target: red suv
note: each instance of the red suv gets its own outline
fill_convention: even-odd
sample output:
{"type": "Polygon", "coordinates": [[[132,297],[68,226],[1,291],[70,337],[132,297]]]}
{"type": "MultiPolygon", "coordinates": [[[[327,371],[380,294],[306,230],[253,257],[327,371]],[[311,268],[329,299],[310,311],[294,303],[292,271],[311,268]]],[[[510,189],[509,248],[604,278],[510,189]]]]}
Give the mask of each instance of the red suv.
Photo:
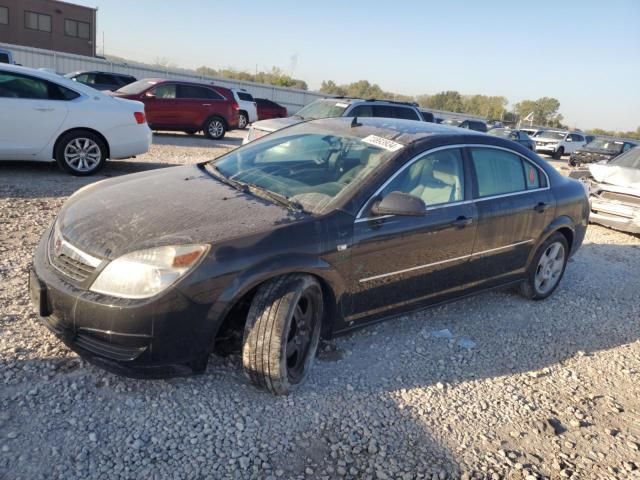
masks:
{"type": "Polygon", "coordinates": [[[158,79],[143,79],[125,86],[113,93],[114,96],[141,101],[145,104],[145,111],[148,124],[152,130],[184,131],[190,135],[202,130],[207,137],[214,139],[222,139],[227,131],[238,127],[239,111],[239,106],[235,100],[231,91],[227,88],[199,83],[158,79]]]}

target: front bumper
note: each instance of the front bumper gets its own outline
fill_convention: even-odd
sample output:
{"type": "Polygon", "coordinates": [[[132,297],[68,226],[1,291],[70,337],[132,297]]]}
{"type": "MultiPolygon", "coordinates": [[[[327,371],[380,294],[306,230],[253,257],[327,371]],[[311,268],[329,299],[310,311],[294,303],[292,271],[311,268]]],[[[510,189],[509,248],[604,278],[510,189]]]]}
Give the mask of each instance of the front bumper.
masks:
{"type": "Polygon", "coordinates": [[[635,207],[615,202],[609,202],[592,196],[590,199],[591,210],[590,221],[612,228],[626,232],[640,234],[640,207],[635,207]]]}
{"type": "MultiPolygon", "coordinates": [[[[211,306],[196,303],[173,287],[158,296],[141,300],[122,299],[95,293],[83,288],[54,268],[49,262],[47,254],[49,235],[48,231],[41,240],[36,252],[29,280],[29,288],[33,304],[44,325],[70,348],[86,359],[110,371],[134,377],[162,377],[192,373],[204,370],[209,354],[211,331],[208,316],[211,306]]],[[[99,274],[100,266],[95,274],[99,274]]]]}

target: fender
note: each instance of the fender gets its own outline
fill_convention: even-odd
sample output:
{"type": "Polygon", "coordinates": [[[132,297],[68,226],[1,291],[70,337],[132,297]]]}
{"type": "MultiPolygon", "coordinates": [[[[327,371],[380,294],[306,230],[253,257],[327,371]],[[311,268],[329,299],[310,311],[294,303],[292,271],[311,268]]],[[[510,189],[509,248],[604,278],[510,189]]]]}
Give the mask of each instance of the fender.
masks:
{"type": "Polygon", "coordinates": [[[576,241],[575,225],[571,218],[563,214],[562,216],[556,217],[543,231],[530,252],[527,261],[527,269],[530,264],[535,254],[542,243],[554,233],[563,228],[571,230],[573,238],[573,242],[570,246],[571,252],[571,256],[577,248],[574,248],[576,241]]]}
{"type": "Polygon", "coordinates": [[[346,287],[346,282],[334,267],[321,258],[310,255],[281,255],[266,260],[240,273],[236,277],[223,291],[213,304],[207,315],[207,322],[211,327],[211,334],[214,338],[229,312],[238,301],[245,295],[262,283],[274,277],[292,273],[306,273],[314,275],[320,278],[329,291],[322,292],[329,298],[326,304],[328,308],[327,318],[331,319],[331,323],[323,326],[325,332],[330,331],[332,324],[342,318],[342,310],[341,306],[346,287]]]}

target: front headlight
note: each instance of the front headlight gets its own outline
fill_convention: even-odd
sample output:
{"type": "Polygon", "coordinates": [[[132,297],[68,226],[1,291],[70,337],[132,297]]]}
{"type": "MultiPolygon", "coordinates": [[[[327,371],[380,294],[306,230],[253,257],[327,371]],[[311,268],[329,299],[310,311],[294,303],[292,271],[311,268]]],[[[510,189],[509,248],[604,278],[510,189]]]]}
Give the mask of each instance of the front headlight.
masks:
{"type": "Polygon", "coordinates": [[[99,275],[91,287],[91,291],[118,297],[138,299],[150,297],[166,289],[193,268],[208,250],[208,245],[188,245],[186,246],[166,246],[133,252],[125,255],[109,263],[99,275]]]}

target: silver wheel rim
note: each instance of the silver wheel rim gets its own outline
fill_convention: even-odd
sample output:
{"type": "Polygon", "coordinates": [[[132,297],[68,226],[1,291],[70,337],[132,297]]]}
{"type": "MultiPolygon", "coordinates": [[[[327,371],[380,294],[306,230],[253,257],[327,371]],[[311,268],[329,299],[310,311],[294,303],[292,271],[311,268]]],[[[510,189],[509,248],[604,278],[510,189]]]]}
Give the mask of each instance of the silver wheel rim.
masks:
{"type": "Polygon", "coordinates": [[[247,120],[245,116],[242,113],[239,117],[239,127],[240,129],[245,128],[247,124],[247,120]]]}
{"type": "Polygon", "coordinates": [[[209,125],[208,130],[212,137],[221,137],[224,131],[224,127],[221,121],[217,120],[215,120],[209,123],[209,125]]]}
{"type": "Polygon", "coordinates": [[[91,171],[97,167],[102,157],[102,153],[98,144],[94,141],[88,138],[78,137],[67,144],[64,150],[64,159],[66,164],[75,171],[82,172],[91,171]]]}
{"type": "Polygon", "coordinates": [[[535,278],[535,287],[538,293],[545,294],[552,290],[558,284],[564,266],[565,254],[565,247],[559,242],[554,242],[549,245],[540,258],[536,271],[535,278]]]}

